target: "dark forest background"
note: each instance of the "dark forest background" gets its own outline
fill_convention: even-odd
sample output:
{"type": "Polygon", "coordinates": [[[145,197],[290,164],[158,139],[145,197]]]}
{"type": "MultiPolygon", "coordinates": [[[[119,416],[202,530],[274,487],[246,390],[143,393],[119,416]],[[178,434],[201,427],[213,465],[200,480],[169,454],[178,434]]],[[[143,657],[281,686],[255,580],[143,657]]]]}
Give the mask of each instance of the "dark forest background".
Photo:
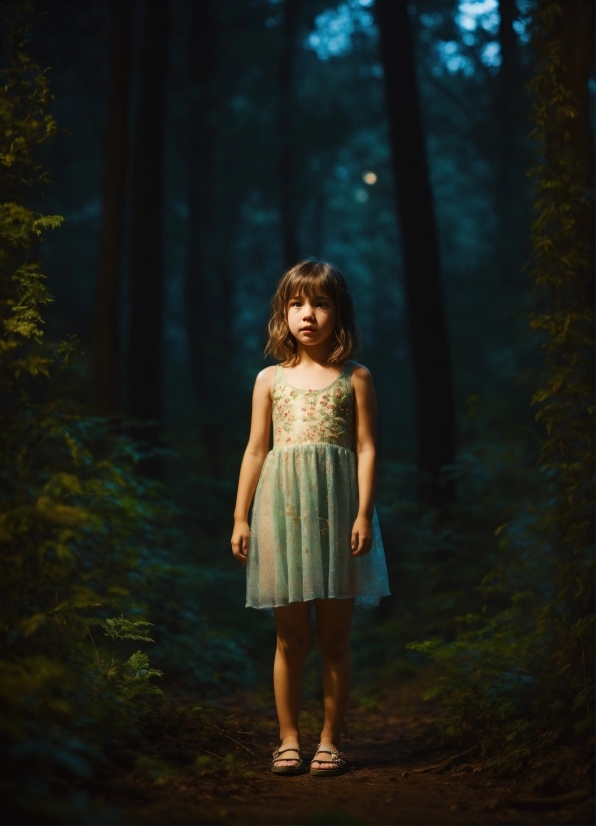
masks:
{"type": "MultiPolygon", "coordinates": [[[[11,765],[0,784],[18,812],[68,823],[94,817],[93,782],[110,762],[134,762],[142,729],[151,715],[186,714],[242,689],[268,697],[274,634],[271,614],[244,610],[244,572],[231,558],[229,539],[237,473],[248,432],[253,378],[262,367],[269,299],[283,270],[305,256],[329,259],[344,272],[353,292],[363,344],[359,359],[371,369],[379,397],[379,508],[393,596],[355,620],[355,692],[365,702],[391,684],[425,673],[442,711],[441,734],[455,748],[478,743],[492,766],[507,772],[553,759],[590,771],[593,764],[593,127],[594,121],[593,8],[587,0],[422,0],[413,4],[395,0],[115,0],[3,2],[0,272],[0,405],[2,589],[1,728],[10,745],[11,765]]],[[[320,694],[317,652],[311,652],[305,691],[320,694]]]]}

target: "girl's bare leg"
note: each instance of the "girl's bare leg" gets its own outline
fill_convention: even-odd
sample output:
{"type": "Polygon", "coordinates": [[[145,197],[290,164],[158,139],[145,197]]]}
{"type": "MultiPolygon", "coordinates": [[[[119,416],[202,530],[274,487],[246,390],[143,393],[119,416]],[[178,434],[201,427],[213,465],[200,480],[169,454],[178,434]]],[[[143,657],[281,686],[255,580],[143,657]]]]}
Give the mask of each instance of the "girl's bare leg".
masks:
{"type": "MultiPolygon", "coordinates": [[[[317,624],[317,635],[323,660],[324,704],[325,718],[320,740],[320,744],[338,751],[341,738],[341,731],[347,707],[350,684],[350,629],[354,603],[354,599],[321,599],[315,601],[317,624]]],[[[324,768],[326,763],[330,763],[331,755],[321,752],[315,764],[315,768],[324,768]]]]}
{"type": "MultiPolygon", "coordinates": [[[[277,644],[274,665],[274,688],[276,705],[280,728],[281,749],[299,745],[299,733],[298,720],[304,658],[309,648],[311,635],[310,622],[311,602],[295,602],[286,606],[275,608],[277,631],[277,644]]],[[[297,751],[289,751],[276,761],[277,766],[295,766],[298,755],[297,751]]]]}

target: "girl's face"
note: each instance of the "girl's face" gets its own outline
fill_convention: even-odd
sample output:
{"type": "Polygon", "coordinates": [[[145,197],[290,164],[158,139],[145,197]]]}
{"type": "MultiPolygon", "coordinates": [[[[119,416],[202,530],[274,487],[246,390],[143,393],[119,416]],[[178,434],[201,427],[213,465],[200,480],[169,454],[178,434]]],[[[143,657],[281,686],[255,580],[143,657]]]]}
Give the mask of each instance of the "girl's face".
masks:
{"type": "Polygon", "coordinates": [[[320,293],[309,297],[302,295],[295,295],[289,300],[287,315],[289,330],[299,344],[306,346],[320,345],[329,340],[335,331],[336,314],[334,302],[329,296],[320,293]]]}

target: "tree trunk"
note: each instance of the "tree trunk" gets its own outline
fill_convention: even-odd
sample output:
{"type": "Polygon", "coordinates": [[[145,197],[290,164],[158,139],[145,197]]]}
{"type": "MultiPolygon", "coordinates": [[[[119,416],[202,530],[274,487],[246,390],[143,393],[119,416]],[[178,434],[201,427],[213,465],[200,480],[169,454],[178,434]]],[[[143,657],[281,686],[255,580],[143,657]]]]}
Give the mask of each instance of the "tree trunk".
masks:
{"type": "Polygon", "coordinates": [[[286,268],[293,266],[299,260],[298,221],[295,151],[296,131],[294,117],[296,106],[295,79],[295,62],[296,58],[298,17],[302,0],[285,0],[283,7],[283,41],[279,73],[280,97],[280,148],[279,165],[280,201],[282,228],[283,257],[286,268]]]}
{"type": "Polygon", "coordinates": [[[98,273],[94,306],[92,345],[91,410],[94,415],[115,416],[121,413],[120,384],[120,343],[119,316],[122,262],[123,229],[126,198],[128,147],[128,113],[130,82],[131,42],[133,15],[133,0],[112,0],[111,46],[108,91],[108,114],[106,134],[103,191],[103,211],[98,273]]]}
{"type": "Polygon", "coordinates": [[[441,479],[442,468],[453,463],[456,449],[456,425],[452,371],[443,302],[438,237],[421,119],[413,43],[406,0],[377,0],[376,5],[385,78],[386,100],[398,212],[400,220],[404,265],[404,277],[414,378],[417,428],[418,460],[421,473],[420,498],[433,507],[442,507],[455,499],[455,484],[441,479]]]}
{"type": "Polygon", "coordinates": [[[161,433],[162,419],[163,269],[163,205],[166,85],[168,35],[170,12],[168,0],[148,0],[145,6],[140,61],[139,86],[133,178],[130,302],[130,332],[128,368],[129,415],[134,419],[146,422],[141,431],[150,444],[156,444],[161,433]]]}
{"type": "Polygon", "coordinates": [[[208,474],[215,476],[219,475],[221,454],[220,434],[221,424],[217,401],[220,387],[217,378],[222,371],[225,352],[229,345],[224,329],[231,314],[230,305],[224,306],[224,296],[229,290],[229,283],[221,271],[223,260],[217,239],[220,225],[215,183],[216,145],[215,121],[217,105],[214,84],[219,44],[219,31],[214,0],[206,0],[203,4],[192,3],[189,33],[189,69],[191,93],[189,187],[189,247],[185,290],[187,330],[193,387],[199,401],[201,438],[208,474]]]}
{"type": "Polygon", "coordinates": [[[561,46],[561,57],[566,69],[567,87],[573,96],[577,114],[573,124],[573,136],[574,150],[579,172],[579,182],[588,191],[594,188],[594,137],[590,107],[589,79],[594,71],[594,42],[595,8],[591,0],[567,0],[561,7],[561,15],[559,19],[559,27],[561,46]]]}
{"type": "Polygon", "coordinates": [[[524,129],[520,120],[523,80],[517,40],[513,24],[518,15],[516,0],[499,0],[500,25],[499,34],[502,61],[497,82],[496,121],[499,132],[496,191],[497,233],[496,246],[501,281],[505,284],[515,284],[519,279],[519,273],[524,257],[522,239],[527,235],[529,220],[525,213],[523,152],[524,148],[524,129]]]}

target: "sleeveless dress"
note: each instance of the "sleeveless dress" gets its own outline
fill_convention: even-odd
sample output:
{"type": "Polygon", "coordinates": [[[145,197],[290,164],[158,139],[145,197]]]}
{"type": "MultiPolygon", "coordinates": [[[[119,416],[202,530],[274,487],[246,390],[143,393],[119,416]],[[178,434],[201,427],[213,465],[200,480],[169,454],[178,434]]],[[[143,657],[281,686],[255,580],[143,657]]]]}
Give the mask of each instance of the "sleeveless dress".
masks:
{"type": "Polygon", "coordinates": [[[290,386],[281,367],[277,365],[272,393],[272,409],[274,445],[264,462],[254,499],[247,567],[247,607],[270,608],[320,598],[355,598],[357,604],[375,605],[389,593],[386,563],[376,510],[372,519],[373,542],[371,551],[366,556],[352,557],[350,543],[352,527],[358,511],[358,494],[355,453],[354,402],[350,376],[356,363],[350,361],[337,378],[326,388],[319,390],[304,390],[290,386]]]}

